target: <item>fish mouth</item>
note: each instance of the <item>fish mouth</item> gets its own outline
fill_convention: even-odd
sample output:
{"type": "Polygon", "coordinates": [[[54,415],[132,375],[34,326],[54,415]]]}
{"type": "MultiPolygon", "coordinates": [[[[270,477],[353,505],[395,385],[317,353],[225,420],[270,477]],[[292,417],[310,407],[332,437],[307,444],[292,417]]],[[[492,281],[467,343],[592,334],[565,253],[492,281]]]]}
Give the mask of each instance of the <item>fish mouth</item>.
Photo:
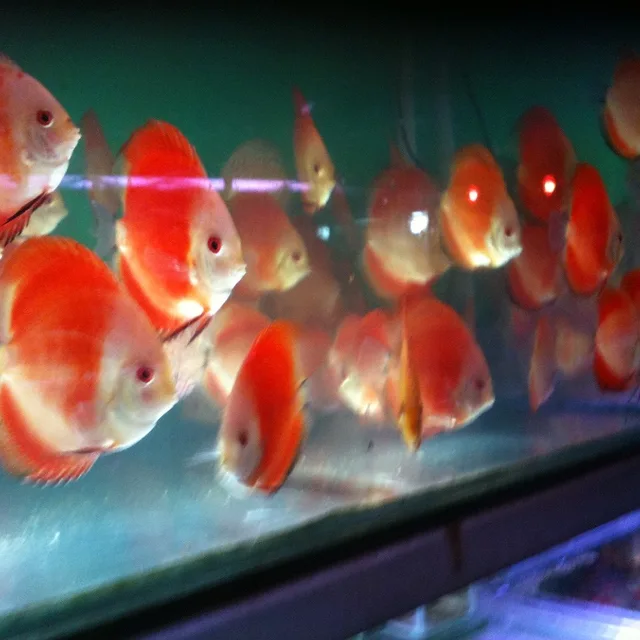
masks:
{"type": "Polygon", "coordinates": [[[113,452],[129,448],[145,437],[154,428],[161,418],[169,412],[179,401],[176,393],[171,398],[161,402],[154,403],[153,408],[136,412],[128,412],[122,408],[112,409],[109,430],[113,439],[108,451],[113,452]]]}
{"type": "Polygon", "coordinates": [[[487,246],[489,250],[491,265],[495,268],[500,268],[521,254],[523,250],[520,233],[519,229],[514,229],[511,236],[506,236],[500,224],[495,224],[487,239],[487,246]]]}
{"type": "Polygon", "coordinates": [[[51,136],[44,132],[35,132],[30,135],[30,143],[26,153],[28,160],[32,163],[36,163],[54,166],[58,166],[69,162],[73,152],[79,141],[79,133],[67,142],[51,140],[51,136]]]}

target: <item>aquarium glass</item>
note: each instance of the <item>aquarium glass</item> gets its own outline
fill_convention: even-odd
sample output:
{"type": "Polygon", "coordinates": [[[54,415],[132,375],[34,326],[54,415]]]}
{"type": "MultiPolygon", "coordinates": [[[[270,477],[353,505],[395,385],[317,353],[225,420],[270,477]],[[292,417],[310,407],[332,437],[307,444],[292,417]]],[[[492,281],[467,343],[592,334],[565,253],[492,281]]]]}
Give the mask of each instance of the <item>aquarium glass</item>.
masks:
{"type": "Polygon", "coordinates": [[[486,28],[430,23],[423,28],[400,21],[261,19],[252,14],[122,15],[107,11],[74,15],[13,15],[0,26],[5,59],[0,63],[0,105],[3,185],[0,191],[0,309],[0,461],[0,636],[44,628],[51,619],[67,630],[225,582],[386,527],[454,499],[584,460],[636,437],[640,330],[636,285],[638,198],[634,147],[640,151],[640,75],[630,32],[594,27],[589,39],[557,29],[540,32],[519,22],[486,28]],[[615,68],[625,70],[618,93],[612,92],[615,68]]]}

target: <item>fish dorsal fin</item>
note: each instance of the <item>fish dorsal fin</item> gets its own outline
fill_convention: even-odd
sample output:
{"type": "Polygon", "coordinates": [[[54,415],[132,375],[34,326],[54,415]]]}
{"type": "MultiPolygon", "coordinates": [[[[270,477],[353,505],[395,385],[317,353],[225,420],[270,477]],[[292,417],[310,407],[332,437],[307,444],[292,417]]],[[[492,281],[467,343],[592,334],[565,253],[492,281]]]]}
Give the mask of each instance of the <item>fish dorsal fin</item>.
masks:
{"type": "Polygon", "coordinates": [[[407,159],[402,153],[396,143],[392,140],[389,141],[390,159],[390,163],[391,167],[399,168],[412,166],[410,162],[407,159]]]}
{"type": "Polygon", "coordinates": [[[626,45],[619,48],[618,53],[618,59],[621,61],[631,61],[638,60],[639,57],[635,50],[629,45],[626,45]]]}
{"type": "Polygon", "coordinates": [[[0,53],[0,66],[3,66],[17,72],[22,72],[21,67],[16,63],[10,57],[4,53],[0,53]]]}
{"type": "Polygon", "coordinates": [[[460,166],[464,163],[469,162],[480,162],[488,167],[492,167],[500,170],[494,157],[490,150],[482,144],[477,143],[473,143],[457,151],[454,159],[454,163],[460,166]]]}
{"type": "Polygon", "coordinates": [[[310,115],[311,111],[311,106],[305,98],[300,89],[295,85],[292,90],[293,100],[294,106],[294,110],[296,117],[305,116],[310,115]]]}
{"type": "Polygon", "coordinates": [[[3,260],[4,269],[3,274],[13,280],[13,274],[19,274],[20,265],[28,265],[32,273],[41,269],[63,268],[63,264],[74,262],[77,268],[82,270],[88,281],[93,279],[94,275],[101,274],[104,279],[111,281],[114,288],[118,287],[116,276],[112,274],[107,265],[92,251],[73,239],[60,236],[42,236],[29,238],[11,251],[11,255],[5,256],[6,264],[3,260]],[[20,263],[9,262],[10,257],[14,256],[20,252],[20,263]],[[13,272],[11,276],[7,272],[10,268],[13,272]],[[13,271],[15,267],[18,271],[13,271]]]}
{"type": "Polygon", "coordinates": [[[169,175],[175,175],[177,171],[190,177],[206,177],[206,172],[195,149],[181,131],[176,127],[166,122],[152,119],[135,131],[123,146],[121,152],[128,167],[128,173],[142,172],[148,175],[155,171],[158,176],[169,175]]]}

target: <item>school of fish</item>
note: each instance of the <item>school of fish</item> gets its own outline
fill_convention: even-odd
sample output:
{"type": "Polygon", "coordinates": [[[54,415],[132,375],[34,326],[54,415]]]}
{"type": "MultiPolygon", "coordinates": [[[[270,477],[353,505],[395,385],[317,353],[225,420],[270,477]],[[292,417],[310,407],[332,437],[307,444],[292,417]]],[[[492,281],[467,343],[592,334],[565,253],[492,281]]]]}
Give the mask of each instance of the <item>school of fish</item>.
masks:
{"type": "MultiPolygon", "coordinates": [[[[316,113],[298,86],[292,87],[291,154],[300,190],[291,190],[282,149],[267,139],[242,140],[221,168],[223,187],[216,189],[193,144],[175,124],[153,118],[140,124],[113,154],[95,111],[88,109],[77,126],[56,98],[7,56],[0,57],[0,463],[7,472],[36,484],[58,484],[82,478],[102,456],[127,449],[145,437],[165,414],[198,388],[222,414],[214,452],[220,478],[250,491],[272,494],[286,482],[302,452],[315,413],[345,410],[357,416],[358,428],[393,428],[411,454],[427,439],[471,424],[496,402],[491,369],[476,335],[474,305],[459,311],[436,292],[447,273],[502,272],[501,291],[513,336],[528,337],[528,398],[533,412],[549,399],[560,380],[589,374],[604,394],[636,387],[640,373],[640,268],[618,272],[625,251],[621,224],[596,166],[580,160],[553,112],[541,105],[531,107],[516,120],[517,160],[513,185],[491,150],[478,142],[461,147],[454,155],[446,184],[441,185],[391,142],[388,162],[371,182],[364,219],[353,218],[348,193],[316,121],[316,113]],[[58,189],[81,138],[97,242],[93,250],[54,232],[69,213],[58,189]],[[327,243],[331,227],[342,231],[343,246],[327,243]],[[268,190],[249,189],[246,183],[271,184],[268,190]],[[319,222],[333,216],[333,227],[319,222]]],[[[632,162],[640,156],[640,57],[627,53],[614,70],[602,113],[602,130],[613,152],[632,162]]]]}

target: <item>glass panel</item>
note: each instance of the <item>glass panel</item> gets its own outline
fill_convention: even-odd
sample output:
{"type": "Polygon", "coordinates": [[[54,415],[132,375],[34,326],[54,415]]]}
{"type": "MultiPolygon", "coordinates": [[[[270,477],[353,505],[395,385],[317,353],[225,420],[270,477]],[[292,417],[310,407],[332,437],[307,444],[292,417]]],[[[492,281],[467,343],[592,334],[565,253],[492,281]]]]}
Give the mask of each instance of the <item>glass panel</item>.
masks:
{"type": "Polygon", "coordinates": [[[87,617],[111,615],[312,552],[467,495],[596,456],[634,435],[639,347],[634,277],[621,278],[636,267],[637,187],[633,157],[640,138],[633,115],[638,108],[636,59],[624,64],[621,89],[609,93],[607,135],[601,131],[602,98],[612,83],[623,32],[570,43],[560,32],[544,40],[515,27],[412,30],[395,22],[381,28],[297,25],[175,15],[166,23],[133,13],[130,20],[93,15],[66,21],[15,15],[2,41],[9,59],[0,63],[0,105],[3,185],[0,191],[1,300],[0,455],[4,469],[0,502],[0,630],[32,628],[55,614],[80,626],[87,617]],[[122,599],[123,585],[138,595],[122,599]]]}

